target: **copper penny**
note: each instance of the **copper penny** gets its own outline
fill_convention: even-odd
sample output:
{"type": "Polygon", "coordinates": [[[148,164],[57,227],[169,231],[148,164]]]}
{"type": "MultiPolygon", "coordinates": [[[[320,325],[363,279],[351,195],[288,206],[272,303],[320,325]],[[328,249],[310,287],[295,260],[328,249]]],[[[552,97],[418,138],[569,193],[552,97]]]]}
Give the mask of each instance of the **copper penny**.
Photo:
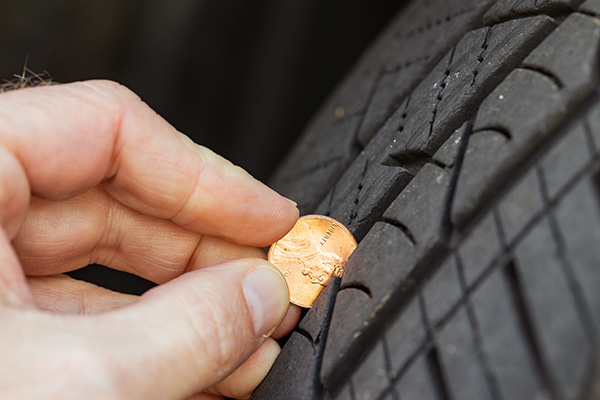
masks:
{"type": "Polygon", "coordinates": [[[332,218],[320,215],[307,215],[299,219],[289,233],[270,247],[268,254],[268,260],[279,269],[286,279],[289,289],[291,302],[302,307],[309,308],[323,289],[327,286],[334,276],[342,277],[347,260],[358,244],[352,234],[344,225],[332,218]]]}

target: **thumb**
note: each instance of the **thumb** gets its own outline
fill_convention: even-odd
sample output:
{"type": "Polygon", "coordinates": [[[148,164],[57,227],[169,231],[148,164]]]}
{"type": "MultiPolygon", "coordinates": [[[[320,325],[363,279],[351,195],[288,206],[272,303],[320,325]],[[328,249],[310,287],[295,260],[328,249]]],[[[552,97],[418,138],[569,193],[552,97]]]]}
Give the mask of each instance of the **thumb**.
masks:
{"type": "Polygon", "coordinates": [[[247,259],[234,261],[222,265],[188,273],[153,289],[142,296],[139,302],[129,307],[103,315],[110,320],[101,325],[113,331],[112,347],[105,353],[116,370],[126,373],[127,379],[118,379],[121,383],[128,386],[121,393],[146,394],[145,398],[182,398],[214,385],[230,374],[262,344],[266,338],[285,316],[289,302],[288,288],[283,277],[273,266],[263,260],[247,259]]]}

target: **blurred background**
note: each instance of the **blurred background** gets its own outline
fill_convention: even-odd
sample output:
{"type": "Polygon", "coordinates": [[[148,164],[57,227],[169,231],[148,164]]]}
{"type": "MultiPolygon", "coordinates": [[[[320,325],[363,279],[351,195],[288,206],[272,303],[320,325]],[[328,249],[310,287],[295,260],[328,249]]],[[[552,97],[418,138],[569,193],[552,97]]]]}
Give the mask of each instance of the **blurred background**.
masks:
{"type": "Polygon", "coordinates": [[[182,132],[246,169],[259,179],[264,180],[323,100],[353,63],[364,48],[395,13],[402,1],[380,0],[157,0],[153,1],[125,0],[82,1],[75,0],[15,1],[2,0],[0,4],[0,13],[3,17],[0,26],[0,79],[8,79],[21,72],[27,58],[30,69],[37,73],[46,71],[58,82],[100,78],[116,80],[128,86],[182,132]]]}
{"type": "MultiPolygon", "coordinates": [[[[399,9],[404,0],[118,0],[86,1],[74,0],[14,1],[0,0],[0,81],[21,74],[26,61],[28,68],[37,73],[47,71],[54,81],[63,82],[98,78],[115,80],[129,87],[180,131],[246,169],[260,180],[265,180],[327,95],[342,78],[363,50],[399,9]]],[[[140,293],[152,285],[126,274],[93,266],[74,272],[72,276],[126,293],[140,293]]]]}

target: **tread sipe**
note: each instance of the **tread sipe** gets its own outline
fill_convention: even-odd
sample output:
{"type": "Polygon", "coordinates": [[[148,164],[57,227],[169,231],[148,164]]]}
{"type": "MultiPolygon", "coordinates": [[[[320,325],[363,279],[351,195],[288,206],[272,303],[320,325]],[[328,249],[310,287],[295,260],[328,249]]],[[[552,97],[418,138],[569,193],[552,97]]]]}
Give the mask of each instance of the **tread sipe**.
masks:
{"type": "Polygon", "coordinates": [[[359,242],[342,279],[337,279],[321,294],[282,350],[271,372],[255,393],[252,399],[370,399],[375,400],[438,399],[600,399],[600,125],[600,0],[426,0],[409,2],[325,104],[270,182],[279,192],[298,201],[301,212],[327,214],[347,225],[359,242]]]}

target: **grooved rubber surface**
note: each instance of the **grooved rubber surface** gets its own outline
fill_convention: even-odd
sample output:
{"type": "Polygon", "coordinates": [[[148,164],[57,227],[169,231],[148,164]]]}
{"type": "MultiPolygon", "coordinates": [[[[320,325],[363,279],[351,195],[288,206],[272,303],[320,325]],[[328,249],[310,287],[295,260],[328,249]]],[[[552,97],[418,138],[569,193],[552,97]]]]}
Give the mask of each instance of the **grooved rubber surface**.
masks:
{"type": "Polygon", "coordinates": [[[299,199],[302,211],[328,214],[346,224],[361,242],[349,260],[344,277],[320,297],[288,344],[253,398],[395,399],[594,399],[600,393],[598,343],[600,328],[600,98],[598,93],[600,33],[600,2],[579,0],[506,0],[481,2],[442,1],[412,2],[377,41],[345,83],[336,91],[272,182],[290,198],[299,199]],[[422,57],[404,67],[396,50],[406,50],[411,43],[422,57]],[[427,50],[418,47],[445,31],[437,45],[427,50]],[[344,107],[344,115],[333,119],[335,107],[344,107]],[[451,25],[455,18],[464,25],[451,25]]]}
{"type": "Polygon", "coordinates": [[[303,136],[272,177],[270,184],[284,195],[293,196],[302,213],[307,213],[315,208],[339,176],[353,160],[360,149],[379,129],[389,116],[396,111],[397,106],[465,32],[480,26],[482,15],[494,0],[445,0],[441,1],[413,1],[400,13],[378,41],[364,55],[345,81],[335,91],[323,106],[322,110],[309,124],[303,136]],[[388,89],[390,78],[394,81],[394,89],[388,89]],[[325,135],[328,139],[323,141],[325,135]]]}

